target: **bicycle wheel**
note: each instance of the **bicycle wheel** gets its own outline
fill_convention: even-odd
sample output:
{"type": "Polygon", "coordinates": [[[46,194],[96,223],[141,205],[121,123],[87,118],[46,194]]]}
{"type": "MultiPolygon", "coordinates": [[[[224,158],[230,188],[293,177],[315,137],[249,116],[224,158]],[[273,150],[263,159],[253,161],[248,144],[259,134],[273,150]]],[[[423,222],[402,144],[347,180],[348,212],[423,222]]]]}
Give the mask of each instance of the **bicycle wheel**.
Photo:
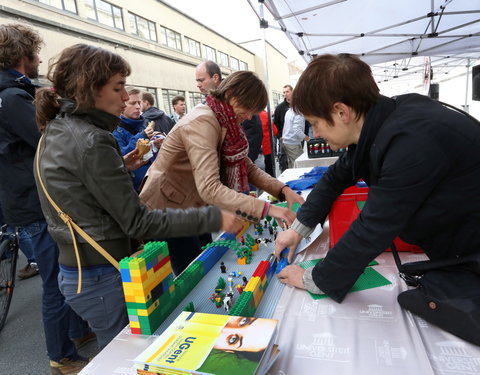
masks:
{"type": "Polygon", "coordinates": [[[18,251],[18,245],[15,235],[3,234],[0,238],[0,330],[2,329],[5,323],[14,290],[15,282],[15,275],[18,251]]]}

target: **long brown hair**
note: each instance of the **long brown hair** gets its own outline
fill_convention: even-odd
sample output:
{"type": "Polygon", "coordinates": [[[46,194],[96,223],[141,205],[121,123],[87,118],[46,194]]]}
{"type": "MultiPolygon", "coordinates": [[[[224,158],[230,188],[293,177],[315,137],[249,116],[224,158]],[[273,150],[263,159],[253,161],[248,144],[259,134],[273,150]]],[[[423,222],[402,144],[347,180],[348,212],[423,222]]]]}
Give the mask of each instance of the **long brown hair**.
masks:
{"type": "Polygon", "coordinates": [[[292,108],[305,116],[315,116],[324,119],[329,123],[334,123],[331,114],[334,103],[341,102],[352,108],[356,113],[357,119],[366,114],[379,97],[379,90],[372,75],[369,65],[354,56],[346,54],[333,55],[325,54],[313,59],[302,74],[293,92],[292,101],[292,108]]]}
{"type": "Polygon", "coordinates": [[[255,113],[259,113],[266,107],[268,100],[268,95],[265,87],[262,81],[258,78],[256,74],[250,71],[238,71],[233,73],[223,80],[218,88],[209,93],[217,100],[227,101],[232,98],[235,98],[239,106],[245,109],[250,110],[255,113]]]}
{"type": "Polygon", "coordinates": [[[63,50],[58,58],[50,63],[47,78],[53,83],[53,88],[43,88],[36,91],[36,120],[40,131],[44,130],[48,122],[58,114],[59,108],[58,97],[75,100],[78,109],[93,108],[95,104],[95,96],[99,89],[107,83],[111,77],[118,73],[127,76],[131,74],[131,68],[127,61],[119,55],[104,49],[84,44],[77,44],[63,50]]]}

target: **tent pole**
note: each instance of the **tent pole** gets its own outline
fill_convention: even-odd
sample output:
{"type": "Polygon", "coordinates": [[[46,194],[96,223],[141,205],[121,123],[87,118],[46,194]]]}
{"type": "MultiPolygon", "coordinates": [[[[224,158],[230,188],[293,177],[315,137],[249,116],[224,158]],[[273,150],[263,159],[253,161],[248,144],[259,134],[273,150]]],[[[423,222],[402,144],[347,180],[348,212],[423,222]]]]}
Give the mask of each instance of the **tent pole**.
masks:
{"type": "Polygon", "coordinates": [[[468,58],[467,60],[467,64],[466,81],[465,100],[464,111],[468,113],[469,113],[468,98],[468,91],[470,71],[470,58],[468,58]]]}
{"type": "Polygon", "coordinates": [[[269,98],[267,102],[267,114],[268,122],[269,138],[271,149],[271,157],[272,163],[273,177],[276,177],[276,154],[274,144],[275,143],[273,133],[272,119],[270,101],[270,91],[269,82],[267,49],[267,45],[266,40],[265,31],[268,26],[268,22],[264,20],[263,4],[263,0],[259,0],[260,27],[262,30],[262,39],[264,50],[264,68],[265,82],[264,82],[269,98]]]}

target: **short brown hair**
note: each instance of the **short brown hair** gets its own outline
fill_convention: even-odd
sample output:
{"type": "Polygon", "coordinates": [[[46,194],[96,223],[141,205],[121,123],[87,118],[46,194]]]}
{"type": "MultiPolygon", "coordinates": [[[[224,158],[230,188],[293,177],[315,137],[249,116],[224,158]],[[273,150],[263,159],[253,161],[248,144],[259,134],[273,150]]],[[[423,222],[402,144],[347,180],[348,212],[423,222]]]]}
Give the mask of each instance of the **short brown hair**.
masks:
{"type": "Polygon", "coordinates": [[[60,107],[56,97],[75,100],[77,108],[87,109],[95,107],[95,97],[98,90],[102,87],[117,73],[127,76],[131,74],[131,68],[127,61],[119,55],[104,49],[84,44],[77,44],[63,50],[55,62],[51,59],[47,77],[53,84],[53,88],[42,88],[36,91],[36,119],[41,132],[47,123],[55,117],[60,107]]]}
{"type": "Polygon", "coordinates": [[[175,96],[172,100],[172,106],[174,106],[180,101],[186,102],[185,101],[185,97],[183,96],[175,96]]]}
{"type": "MultiPolygon", "coordinates": [[[[143,92],[142,95],[141,101],[147,101],[152,107],[155,103],[155,101],[153,95],[149,92],[143,92]]],[[[130,92],[129,95],[131,95],[130,92]]]]}
{"type": "Polygon", "coordinates": [[[331,114],[334,103],[339,102],[344,103],[355,111],[357,119],[361,116],[366,114],[380,96],[378,87],[373,77],[369,65],[354,56],[347,54],[332,55],[326,54],[313,59],[302,74],[293,92],[292,101],[292,108],[305,116],[315,116],[324,119],[329,123],[334,123],[331,114]]]}
{"type": "Polygon", "coordinates": [[[27,26],[19,24],[8,24],[6,25],[0,25],[0,69],[9,69],[17,67],[20,63],[20,60],[25,56],[32,61],[39,52],[43,44],[43,41],[38,32],[27,26]]]}
{"type": "Polygon", "coordinates": [[[265,87],[263,83],[256,74],[250,71],[236,71],[223,80],[218,88],[210,92],[211,95],[218,100],[227,101],[232,98],[235,98],[239,106],[257,113],[261,112],[266,107],[268,100],[268,95],[265,87]]]}
{"type": "Polygon", "coordinates": [[[138,89],[133,87],[127,87],[126,90],[129,96],[134,95],[140,94],[142,92],[138,89]]]}

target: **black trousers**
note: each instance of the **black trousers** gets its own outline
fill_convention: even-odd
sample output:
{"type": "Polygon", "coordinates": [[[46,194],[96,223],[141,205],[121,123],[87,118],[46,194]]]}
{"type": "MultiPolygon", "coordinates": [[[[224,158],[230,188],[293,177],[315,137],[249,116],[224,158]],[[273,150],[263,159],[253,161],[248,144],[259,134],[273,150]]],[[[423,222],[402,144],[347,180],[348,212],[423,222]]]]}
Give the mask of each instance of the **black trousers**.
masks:
{"type": "Polygon", "coordinates": [[[270,155],[264,155],[265,172],[272,176],[273,178],[274,174],[273,173],[274,169],[273,165],[272,154],[268,154],[270,155]]]}
{"type": "Polygon", "coordinates": [[[175,238],[163,239],[163,241],[167,242],[169,250],[172,268],[176,276],[180,274],[201,252],[201,247],[213,241],[212,238],[211,233],[207,233],[198,236],[175,238]]]}

